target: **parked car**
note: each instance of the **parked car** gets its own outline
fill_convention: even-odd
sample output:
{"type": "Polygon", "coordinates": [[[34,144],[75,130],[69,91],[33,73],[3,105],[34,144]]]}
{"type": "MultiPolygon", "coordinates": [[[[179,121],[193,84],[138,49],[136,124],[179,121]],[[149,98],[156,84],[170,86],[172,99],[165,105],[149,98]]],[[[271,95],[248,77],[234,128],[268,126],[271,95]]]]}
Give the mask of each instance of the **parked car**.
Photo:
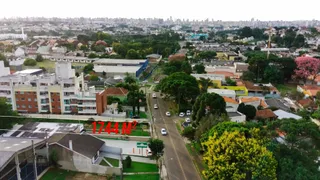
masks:
{"type": "Polygon", "coordinates": [[[191,119],[190,118],[186,118],[185,121],[185,122],[190,123],[191,123],[191,119]]]}
{"type": "Polygon", "coordinates": [[[186,122],[182,122],[182,124],[181,125],[185,128],[191,125],[190,123],[186,122]]]}
{"type": "Polygon", "coordinates": [[[147,149],[147,156],[152,156],[152,151],[149,149],[147,149]]]}
{"type": "Polygon", "coordinates": [[[166,112],[166,116],[169,117],[171,116],[171,113],[170,112],[166,112]]]}
{"type": "Polygon", "coordinates": [[[156,93],[153,93],[152,96],[153,98],[157,98],[156,93]]]}
{"type": "Polygon", "coordinates": [[[158,109],[158,105],[156,104],[154,104],[154,109],[158,109]]]}
{"type": "Polygon", "coordinates": [[[184,117],[185,115],[185,113],[184,112],[180,112],[179,117],[184,117]]]}
{"type": "Polygon", "coordinates": [[[165,128],[162,128],[161,130],[161,134],[165,136],[166,134],[167,136],[167,132],[165,128]]]}
{"type": "Polygon", "coordinates": [[[186,113],[187,116],[190,116],[191,115],[191,111],[189,110],[187,110],[186,113]]]}

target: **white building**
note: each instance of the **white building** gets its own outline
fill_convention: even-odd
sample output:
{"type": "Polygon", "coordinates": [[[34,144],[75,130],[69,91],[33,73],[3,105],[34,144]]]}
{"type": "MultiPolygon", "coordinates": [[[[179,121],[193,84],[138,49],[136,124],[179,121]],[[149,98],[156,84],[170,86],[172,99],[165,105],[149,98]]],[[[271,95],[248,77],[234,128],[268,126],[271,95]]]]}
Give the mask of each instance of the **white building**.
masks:
{"type": "Polygon", "coordinates": [[[236,111],[237,112],[229,112],[227,113],[231,121],[234,122],[241,123],[246,122],[246,117],[245,115],[241,113],[236,111]]]}
{"type": "Polygon", "coordinates": [[[220,81],[225,82],[225,77],[224,75],[216,74],[192,74],[190,75],[194,77],[198,80],[200,80],[200,78],[209,79],[213,81],[213,80],[217,80],[220,81]]]}
{"type": "Polygon", "coordinates": [[[4,65],[4,61],[0,61],[0,77],[3,76],[11,75],[10,74],[10,68],[9,67],[5,67],[4,65]]]}
{"type": "Polygon", "coordinates": [[[206,91],[209,93],[214,93],[218,94],[223,97],[224,95],[224,97],[228,97],[234,99],[236,98],[236,95],[235,90],[219,89],[214,89],[210,88],[206,91]]]}

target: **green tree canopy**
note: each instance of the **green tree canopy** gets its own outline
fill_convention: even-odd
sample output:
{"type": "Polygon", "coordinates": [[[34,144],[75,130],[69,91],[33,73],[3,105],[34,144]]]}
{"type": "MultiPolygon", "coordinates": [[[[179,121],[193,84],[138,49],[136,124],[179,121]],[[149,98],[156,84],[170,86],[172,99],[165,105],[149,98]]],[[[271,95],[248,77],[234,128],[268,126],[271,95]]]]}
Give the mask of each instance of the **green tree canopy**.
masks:
{"type": "Polygon", "coordinates": [[[203,64],[197,64],[193,67],[193,71],[196,71],[197,74],[206,74],[205,67],[203,64]]]}
{"type": "Polygon", "coordinates": [[[88,64],[83,68],[83,72],[86,74],[87,74],[93,71],[94,67],[95,66],[91,63],[89,64],[88,64]]]}
{"type": "Polygon", "coordinates": [[[200,95],[199,95],[196,100],[193,106],[192,111],[192,119],[198,124],[199,124],[202,118],[209,114],[215,114],[219,115],[225,113],[226,113],[226,104],[223,98],[219,95],[215,93],[204,93],[200,95]]]}
{"type": "Polygon", "coordinates": [[[24,65],[27,66],[36,66],[37,65],[37,61],[33,59],[28,58],[24,61],[24,65]]]}
{"type": "Polygon", "coordinates": [[[156,157],[158,157],[160,153],[161,154],[162,154],[164,147],[165,147],[163,141],[159,139],[155,139],[151,138],[152,139],[149,139],[148,143],[149,143],[148,145],[151,151],[152,151],[152,155],[156,157]]]}
{"type": "Polygon", "coordinates": [[[36,59],[34,59],[38,62],[42,62],[44,60],[41,54],[37,54],[36,59]]]}
{"type": "Polygon", "coordinates": [[[210,136],[208,140],[202,144],[207,147],[207,149],[203,157],[204,161],[208,166],[208,170],[203,171],[203,173],[207,179],[226,179],[224,180],[233,179],[244,179],[276,179],[276,172],[277,162],[274,158],[271,152],[267,150],[267,148],[263,146],[262,142],[258,139],[247,137],[244,133],[237,131],[230,132],[226,131],[220,137],[216,133],[212,136],[210,136]]]}
{"type": "Polygon", "coordinates": [[[176,102],[186,102],[190,100],[195,100],[196,98],[199,94],[199,87],[197,81],[194,77],[183,72],[178,72],[172,74],[160,81],[160,85],[159,83],[158,88],[163,93],[175,98],[176,102]]]}

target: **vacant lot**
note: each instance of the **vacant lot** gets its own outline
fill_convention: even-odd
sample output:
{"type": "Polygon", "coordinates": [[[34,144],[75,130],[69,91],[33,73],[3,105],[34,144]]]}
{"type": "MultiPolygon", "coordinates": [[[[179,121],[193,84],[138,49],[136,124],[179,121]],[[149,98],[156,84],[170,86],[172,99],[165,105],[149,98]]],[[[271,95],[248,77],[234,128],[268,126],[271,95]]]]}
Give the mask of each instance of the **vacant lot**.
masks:
{"type": "Polygon", "coordinates": [[[142,175],[126,175],[124,176],[124,180],[159,180],[159,174],[146,174],[148,175],[144,174],[140,174],[142,175]]]}
{"type": "Polygon", "coordinates": [[[158,168],[156,164],[143,163],[139,162],[132,162],[131,166],[130,168],[124,167],[123,172],[158,172],[158,168]]]}

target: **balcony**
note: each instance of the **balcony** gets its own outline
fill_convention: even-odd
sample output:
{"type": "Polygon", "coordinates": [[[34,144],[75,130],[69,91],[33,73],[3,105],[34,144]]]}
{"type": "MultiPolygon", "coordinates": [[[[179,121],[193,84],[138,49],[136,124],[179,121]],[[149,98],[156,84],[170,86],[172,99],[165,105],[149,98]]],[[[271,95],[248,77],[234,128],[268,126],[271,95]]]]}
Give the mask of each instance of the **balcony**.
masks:
{"type": "Polygon", "coordinates": [[[11,94],[7,93],[0,93],[0,97],[7,97],[5,98],[10,97],[11,97],[11,94]]]}
{"type": "Polygon", "coordinates": [[[61,90],[69,92],[74,92],[75,90],[75,86],[70,86],[72,87],[63,87],[63,89],[61,90]]]}
{"type": "Polygon", "coordinates": [[[96,96],[85,96],[77,95],[76,98],[77,96],[78,100],[95,100],[96,98],[96,96]]]}
{"type": "Polygon", "coordinates": [[[81,111],[79,109],[78,112],[80,114],[96,114],[97,112],[94,108],[93,110],[89,109],[91,110],[86,109],[81,111]]]}
{"type": "Polygon", "coordinates": [[[0,90],[11,90],[11,87],[8,85],[0,85],[0,90]]]}

